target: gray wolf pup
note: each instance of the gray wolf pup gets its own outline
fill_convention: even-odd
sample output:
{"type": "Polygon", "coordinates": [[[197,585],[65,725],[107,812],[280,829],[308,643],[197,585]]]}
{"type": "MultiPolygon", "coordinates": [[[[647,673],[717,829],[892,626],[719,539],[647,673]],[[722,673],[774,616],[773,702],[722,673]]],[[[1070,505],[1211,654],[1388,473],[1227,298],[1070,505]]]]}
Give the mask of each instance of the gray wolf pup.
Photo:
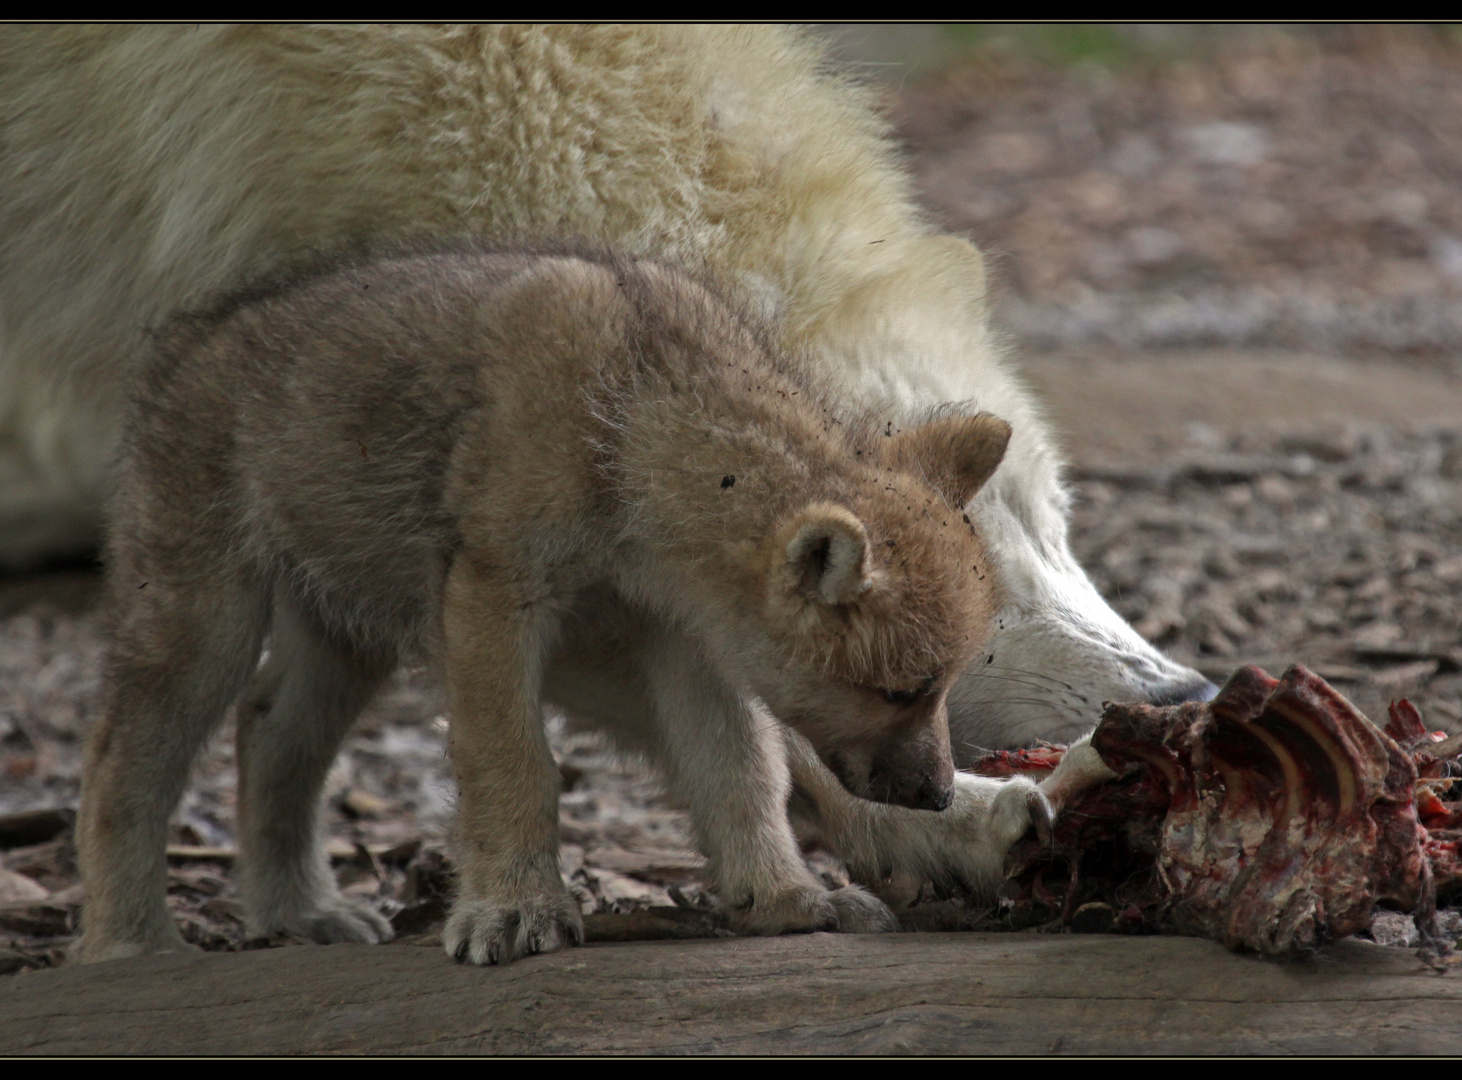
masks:
{"type": "MultiPolygon", "coordinates": [[[[1003,420],[949,411],[918,424],[849,412],[824,396],[779,350],[763,325],[706,281],[658,262],[569,253],[501,251],[469,246],[348,262],[242,295],[163,333],[128,418],[106,552],[115,631],[84,780],[78,843],[88,894],[80,953],[86,961],[184,947],[164,904],[164,829],[200,743],[238,699],[240,888],[256,930],[292,929],[325,941],[381,941],[391,932],[379,914],[340,895],[317,837],[320,784],[349,725],[405,652],[421,652],[440,667],[447,689],[459,800],[455,843],[461,884],[444,933],[447,951],[481,964],[559,948],[582,937],[580,913],[557,871],[557,774],[543,730],[543,702],[559,703],[652,755],[690,811],[711,879],[742,932],[890,929],[890,912],[856,885],[828,893],[803,865],[788,819],[789,755],[811,752],[853,802],[872,800],[896,815],[933,817],[956,797],[945,702],[953,684],[988,643],[1001,599],[980,533],[962,509],[996,469],[1011,435],[1003,420]]],[[[983,808],[988,859],[1050,810],[1033,784],[963,778],[963,793],[983,808]]],[[[894,859],[866,841],[850,858],[894,859]]]]}

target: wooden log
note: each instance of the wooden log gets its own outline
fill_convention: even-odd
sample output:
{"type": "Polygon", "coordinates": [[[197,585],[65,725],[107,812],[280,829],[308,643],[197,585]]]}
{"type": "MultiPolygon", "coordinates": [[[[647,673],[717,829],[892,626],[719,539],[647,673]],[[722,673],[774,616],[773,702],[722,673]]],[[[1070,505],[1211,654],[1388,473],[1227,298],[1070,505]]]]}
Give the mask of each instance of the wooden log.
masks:
{"type": "Polygon", "coordinates": [[[653,907],[625,914],[595,914],[585,916],[585,940],[592,943],[613,942],[701,939],[730,936],[724,916],[711,911],[666,907],[653,907]]]}
{"type": "Polygon", "coordinates": [[[1349,939],[1328,948],[1313,960],[1284,963],[1232,953],[1204,939],[1115,937],[1110,935],[911,934],[881,936],[809,935],[774,938],[593,944],[500,967],[478,968],[451,962],[437,946],[304,946],[231,954],[177,954],[23,974],[0,981],[0,1054],[592,1053],[925,1054],[1455,1054],[1462,1051],[1462,980],[1427,969],[1409,953],[1349,939]]]}

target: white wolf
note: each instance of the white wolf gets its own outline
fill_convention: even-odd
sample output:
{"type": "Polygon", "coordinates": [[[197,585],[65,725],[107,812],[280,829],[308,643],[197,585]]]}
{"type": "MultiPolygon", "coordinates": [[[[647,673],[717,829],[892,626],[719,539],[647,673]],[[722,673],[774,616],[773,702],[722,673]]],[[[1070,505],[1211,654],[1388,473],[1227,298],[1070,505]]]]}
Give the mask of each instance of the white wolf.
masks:
{"type": "Polygon", "coordinates": [[[829,68],[813,35],[785,27],[651,26],[451,27],[435,26],[8,26],[0,29],[0,562],[15,569],[94,543],[119,408],[148,328],[205,297],[313,253],[465,234],[500,242],[580,237],[626,252],[706,265],[777,322],[789,353],[805,356],[830,394],[901,419],[951,401],[1007,419],[1014,431],[1004,463],[969,508],[989,546],[1005,601],[988,655],[950,693],[950,725],[956,764],[980,747],[1076,737],[1092,725],[1102,699],[1174,701],[1211,693],[1207,680],[1157,653],[1105,604],[1069,551],[1060,455],[1037,405],[990,335],[982,257],[969,242],[936,232],[916,207],[895,147],[865,91],[829,68]]]}

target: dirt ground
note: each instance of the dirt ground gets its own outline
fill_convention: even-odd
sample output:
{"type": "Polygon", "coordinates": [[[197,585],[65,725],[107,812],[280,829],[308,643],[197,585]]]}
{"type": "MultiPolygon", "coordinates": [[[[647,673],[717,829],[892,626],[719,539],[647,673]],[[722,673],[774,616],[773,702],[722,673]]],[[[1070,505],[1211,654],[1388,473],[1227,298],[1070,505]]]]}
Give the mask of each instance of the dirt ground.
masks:
{"type": "MultiPolygon", "coordinates": [[[[1302,660],[1377,717],[1391,698],[1409,695],[1433,727],[1462,731],[1462,291],[1462,132],[1456,132],[1462,69],[1450,45],[1384,36],[1220,55],[1159,70],[1075,72],[982,61],[905,92],[893,108],[930,210],[995,253],[996,313],[1070,449],[1074,547],[1105,595],[1149,639],[1218,680],[1245,661],[1277,670],[1302,660]]],[[[73,930],[80,897],[67,827],[96,692],[102,637],[96,572],[76,568],[0,583],[0,972],[19,972],[56,963],[73,930]]],[[[408,933],[440,916],[443,842],[453,802],[440,704],[422,672],[406,671],[368,713],[327,782],[331,850],[347,890],[373,898],[408,933]]],[[[709,905],[681,812],[668,805],[647,770],[592,738],[553,733],[562,773],[562,870],[588,913],[709,905]]],[[[245,941],[230,878],[234,781],[230,731],[222,731],[205,756],[172,828],[170,901],[192,939],[213,949],[265,945],[245,941]]],[[[811,856],[830,883],[844,880],[832,859],[811,856]]]]}
{"type": "Polygon", "coordinates": [[[1043,66],[1021,56],[984,52],[894,100],[893,115],[914,156],[920,189],[942,223],[970,234],[991,254],[1002,286],[1002,320],[1028,344],[1048,347],[1106,343],[1120,346],[1275,345],[1304,349],[1449,349],[1462,333],[1462,54],[1455,33],[1422,27],[1332,27],[1269,34],[1211,33],[1211,47],[1160,61],[1138,55],[1114,66],[1043,66]]]}

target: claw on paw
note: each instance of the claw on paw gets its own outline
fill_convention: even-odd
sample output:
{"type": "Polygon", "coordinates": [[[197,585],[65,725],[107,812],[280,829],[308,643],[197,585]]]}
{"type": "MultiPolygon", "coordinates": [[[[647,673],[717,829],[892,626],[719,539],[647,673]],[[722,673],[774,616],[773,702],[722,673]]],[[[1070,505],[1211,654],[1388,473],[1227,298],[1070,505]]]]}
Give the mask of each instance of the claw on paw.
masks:
{"type": "Polygon", "coordinates": [[[320,944],[347,943],[376,944],[392,940],[394,932],[388,920],[366,902],[342,898],[340,903],[297,920],[297,930],[320,944]]]}
{"type": "Polygon", "coordinates": [[[443,935],[443,945],[449,956],[478,965],[504,963],[535,953],[548,953],[582,943],[584,935],[582,917],[573,898],[566,896],[499,904],[488,901],[459,901],[448,920],[443,935]]]}
{"type": "Polygon", "coordinates": [[[1050,801],[1040,787],[1026,778],[1017,776],[1009,779],[996,797],[991,808],[991,829],[1004,848],[1008,848],[1033,827],[1043,842],[1049,841],[1055,815],[1050,801]]]}
{"type": "Polygon", "coordinates": [[[764,936],[801,932],[832,931],[848,933],[874,933],[898,930],[897,919],[885,903],[861,887],[853,885],[829,892],[818,887],[795,888],[782,891],[732,912],[730,921],[733,929],[742,934],[764,936]]]}
{"type": "Polygon", "coordinates": [[[897,918],[887,904],[859,886],[850,885],[827,894],[837,914],[839,931],[845,933],[878,933],[895,932],[900,928],[897,918]]]}

